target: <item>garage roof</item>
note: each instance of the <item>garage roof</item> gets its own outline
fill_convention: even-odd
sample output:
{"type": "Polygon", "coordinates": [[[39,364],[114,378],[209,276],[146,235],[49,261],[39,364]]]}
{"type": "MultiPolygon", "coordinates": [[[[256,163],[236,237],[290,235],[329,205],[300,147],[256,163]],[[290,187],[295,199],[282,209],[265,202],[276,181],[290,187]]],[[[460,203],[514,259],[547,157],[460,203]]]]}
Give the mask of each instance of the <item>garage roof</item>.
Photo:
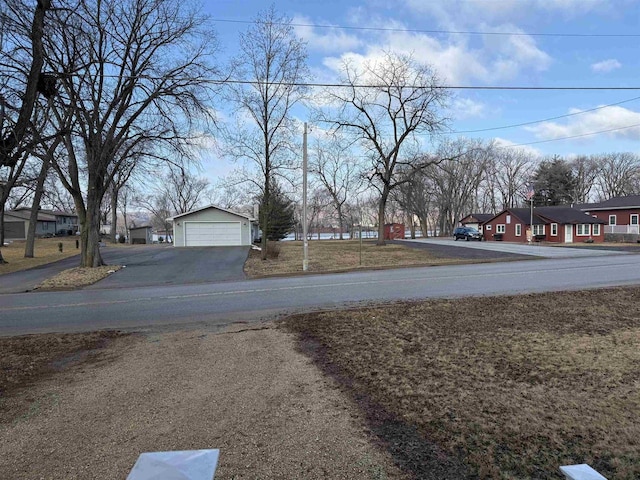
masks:
{"type": "Polygon", "coordinates": [[[215,209],[243,218],[250,220],[255,220],[251,216],[235,212],[213,205],[208,206],[192,210],[191,211],[176,215],[167,219],[167,221],[171,221],[179,218],[185,216],[198,212],[203,211],[209,209],[215,209]]]}

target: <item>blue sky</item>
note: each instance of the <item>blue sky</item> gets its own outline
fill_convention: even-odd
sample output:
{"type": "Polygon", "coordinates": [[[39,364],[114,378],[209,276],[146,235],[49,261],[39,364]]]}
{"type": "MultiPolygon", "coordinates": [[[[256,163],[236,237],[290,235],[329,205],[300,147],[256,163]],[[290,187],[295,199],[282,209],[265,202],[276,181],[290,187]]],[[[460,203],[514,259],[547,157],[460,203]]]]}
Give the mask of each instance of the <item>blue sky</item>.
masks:
{"type": "MultiPolygon", "coordinates": [[[[276,9],[292,18],[298,35],[306,41],[314,81],[337,81],[336,65],[344,56],[374,57],[383,49],[413,54],[416,59],[432,65],[447,86],[596,87],[640,87],[640,0],[397,0],[393,2],[378,0],[319,1],[275,1],[276,9]],[[488,34],[438,33],[434,32],[484,32],[488,34]],[[319,25],[327,25],[356,28],[323,28],[319,25]],[[519,33],[515,35],[492,35],[488,33],[519,33]]],[[[521,144],[541,155],[569,155],[624,151],[640,153],[640,127],[622,128],[640,124],[640,97],[640,90],[555,91],[541,90],[455,90],[448,115],[452,118],[450,128],[453,132],[486,129],[543,120],[570,114],[574,115],[517,127],[464,134],[476,138],[497,138],[504,145],[521,144]],[[615,130],[595,135],[583,135],[607,130],[615,130]],[[583,111],[624,102],[588,112],[583,111]]],[[[231,57],[236,51],[239,32],[244,31],[257,13],[269,4],[259,1],[241,2],[226,0],[205,3],[206,12],[213,18],[223,53],[231,57]]],[[[230,168],[219,164],[214,169],[207,165],[207,171],[228,172],[230,168]]],[[[299,108],[296,113],[304,121],[305,111],[299,108]]]]}

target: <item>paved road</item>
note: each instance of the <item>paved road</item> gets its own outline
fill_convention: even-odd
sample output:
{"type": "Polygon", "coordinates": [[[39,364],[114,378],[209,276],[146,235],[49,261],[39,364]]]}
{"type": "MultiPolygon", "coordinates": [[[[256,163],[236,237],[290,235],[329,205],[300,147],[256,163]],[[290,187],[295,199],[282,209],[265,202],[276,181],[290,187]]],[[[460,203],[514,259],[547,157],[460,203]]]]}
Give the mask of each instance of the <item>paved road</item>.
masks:
{"type": "Polygon", "coordinates": [[[594,249],[589,249],[581,247],[553,246],[543,245],[538,243],[528,244],[522,244],[506,242],[485,241],[481,242],[477,241],[468,241],[437,238],[419,238],[421,239],[402,240],[403,242],[433,245],[450,246],[477,249],[482,250],[548,258],[569,258],[603,256],[616,255],[622,253],[618,250],[594,249]]]}
{"type": "Polygon", "coordinates": [[[340,274],[304,276],[169,287],[152,287],[64,292],[40,292],[0,295],[0,334],[6,335],[50,331],[84,331],[105,328],[134,328],[149,327],[155,329],[170,325],[223,325],[235,322],[254,322],[283,313],[319,308],[327,308],[371,302],[476,295],[489,295],[578,289],[622,285],[640,285],[640,255],[616,255],[582,258],[544,259],[534,262],[528,261],[359,272],[340,274]]]}
{"type": "MultiPolygon", "coordinates": [[[[86,289],[119,288],[146,286],[178,285],[237,280],[245,279],[243,267],[249,251],[249,247],[218,247],[180,248],[164,245],[140,245],[121,248],[108,245],[100,249],[105,263],[115,265],[124,265],[128,267],[86,289]]],[[[80,265],[78,255],[60,261],[26,270],[0,276],[0,294],[28,292],[45,280],[66,269],[80,265]]]]}

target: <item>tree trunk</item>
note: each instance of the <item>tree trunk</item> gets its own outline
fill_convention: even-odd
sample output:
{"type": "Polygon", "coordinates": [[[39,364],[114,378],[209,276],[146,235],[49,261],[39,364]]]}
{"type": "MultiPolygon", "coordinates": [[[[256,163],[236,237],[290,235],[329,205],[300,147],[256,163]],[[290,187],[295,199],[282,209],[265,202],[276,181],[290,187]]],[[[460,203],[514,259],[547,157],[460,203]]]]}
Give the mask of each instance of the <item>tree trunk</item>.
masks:
{"type": "Polygon", "coordinates": [[[270,176],[266,175],[265,187],[264,192],[261,211],[260,213],[261,221],[262,236],[261,241],[261,259],[266,261],[267,257],[267,237],[269,217],[269,211],[270,200],[269,177],[270,176]]]}
{"type": "Polygon", "coordinates": [[[3,258],[1,250],[4,245],[4,204],[0,206],[0,265],[5,264],[9,263],[3,258]]]}
{"type": "Polygon", "coordinates": [[[49,157],[47,156],[43,161],[37,182],[36,189],[34,195],[30,217],[24,256],[26,258],[34,258],[34,253],[35,235],[37,224],[37,216],[39,210],[45,182],[49,168],[49,157]]]}
{"type": "Polygon", "coordinates": [[[81,267],[96,267],[104,265],[100,252],[99,244],[100,240],[99,228],[100,226],[100,195],[95,187],[90,187],[87,196],[86,212],[84,210],[84,220],[81,225],[81,233],[80,237],[81,247],[81,267]]]}
{"type": "Polygon", "coordinates": [[[337,211],[339,226],[339,239],[341,240],[345,239],[343,237],[343,226],[344,224],[341,205],[337,205],[337,211]]]}
{"type": "Polygon", "coordinates": [[[5,203],[3,202],[0,206],[0,248],[5,245],[4,244],[5,238],[4,217],[4,209],[5,203]]]}
{"type": "Polygon", "coordinates": [[[110,235],[110,239],[111,243],[116,243],[117,224],[117,198],[118,192],[115,186],[112,183],[111,192],[110,204],[111,208],[111,218],[110,235]]]}
{"type": "Polygon", "coordinates": [[[389,192],[385,185],[379,202],[378,209],[378,234],[377,245],[382,246],[386,245],[384,238],[385,218],[385,212],[387,200],[389,192]]]}

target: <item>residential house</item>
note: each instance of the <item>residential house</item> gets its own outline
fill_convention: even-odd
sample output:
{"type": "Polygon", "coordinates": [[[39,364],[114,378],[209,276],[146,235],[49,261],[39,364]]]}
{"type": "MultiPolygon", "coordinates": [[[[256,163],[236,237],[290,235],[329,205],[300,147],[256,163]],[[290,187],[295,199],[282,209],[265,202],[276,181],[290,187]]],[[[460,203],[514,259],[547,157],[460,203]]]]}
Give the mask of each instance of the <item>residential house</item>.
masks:
{"type": "MultiPolygon", "coordinates": [[[[36,235],[41,235],[47,233],[57,235],[74,235],[78,230],[78,216],[73,213],[56,210],[52,210],[40,209],[38,213],[44,215],[55,218],[55,227],[53,230],[49,230],[42,232],[38,230],[36,231],[36,235]]],[[[27,216],[30,216],[31,207],[20,207],[22,208],[15,209],[14,212],[26,212],[27,216]]]]}
{"type": "Polygon", "coordinates": [[[493,214],[479,213],[474,213],[466,216],[458,222],[463,226],[473,228],[481,232],[483,231],[483,224],[495,216],[493,214]]]}
{"type": "Polygon", "coordinates": [[[605,239],[603,226],[605,222],[574,208],[563,206],[552,206],[548,207],[535,207],[533,211],[533,223],[531,219],[531,210],[527,208],[507,208],[484,223],[484,240],[499,240],[513,242],[528,242],[527,230],[532,226],[531,231],[532,240],[554,243],[569,243],[590,241],[601,242],[605,239]]]}
{"type": "Polygon", "coordinates": [[[585,204],[577,206],[580,210],[601,220],[606,223],[604,230],[605,234],[629,235],[636,235],[640,234],[640,195],[614,197],[605,201],[597,203],[585,204]]]}
{"type": "MultiPolygon", "coordinates": [[[[29,227],[31,211],[25,208],[4,212],[4,236],[5,240],[26,240],[29,227]]],[[[35,236],[53,236],[56,232],[56,220],[55,216],[50,214],[39,211],[37,217],[35,236]]]]}

